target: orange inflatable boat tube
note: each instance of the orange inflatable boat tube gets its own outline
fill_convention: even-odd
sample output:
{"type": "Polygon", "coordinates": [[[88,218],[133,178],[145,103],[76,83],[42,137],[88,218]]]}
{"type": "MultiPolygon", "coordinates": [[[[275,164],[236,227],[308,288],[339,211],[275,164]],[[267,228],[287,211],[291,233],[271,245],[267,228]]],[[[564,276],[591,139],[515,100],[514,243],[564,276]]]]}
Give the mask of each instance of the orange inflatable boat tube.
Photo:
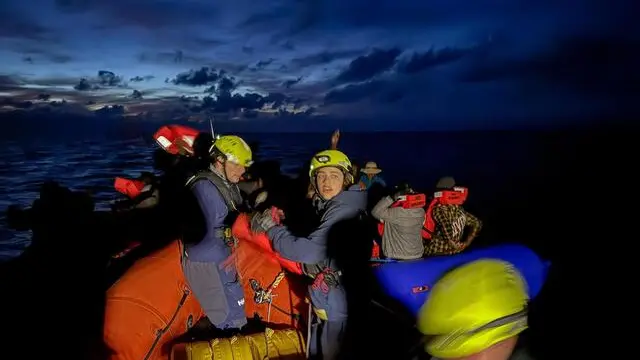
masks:
{"type": "Polygon", "coordinates": [[[140,360],[165,359],[169,357],[174,340],[183,334],[203,316],[204,312],[192,293],[183,274],[182,263],[183,250],[181,241],[175,241],[164,248],[138,261],[108,290],[106,298],[105,320],[103,333],[105,343],[111,351],[110,360],[140,360]]]}

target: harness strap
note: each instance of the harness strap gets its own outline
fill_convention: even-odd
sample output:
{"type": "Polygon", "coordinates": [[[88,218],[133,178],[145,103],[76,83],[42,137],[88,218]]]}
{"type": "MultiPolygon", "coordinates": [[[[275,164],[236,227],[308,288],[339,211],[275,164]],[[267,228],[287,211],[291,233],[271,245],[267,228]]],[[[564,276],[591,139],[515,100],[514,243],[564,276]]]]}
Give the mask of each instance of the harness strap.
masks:
{"type": "Polygon", "coordinates": [[[335,271],[329,267],[325,267],[321,272],[316,275],[312,284],[312,288],[321,291],[326,294],[331,287],[338,287],[340,283],[339,279],[342,275],[342,271],[335,271]]]}
{"type": "Polygon", "coordinates": [[[275,290],[285,277],[285,271],[280,271],[276,276],[271,284],[265,289],[262,288],[257,280],[254,279],[250,279],[250,285],[254,292],[254,301],[258,304],[268,304],[277,310],[295,319],[299,319],[300,315],[298,314],[290,313],[284,310],[273,304],[273,291],[275,290]]]}
{"type": "Polygon", "coordinates": [[[189,178],[186,184],[187,187],[191,187],[198,181],[204,179],[209,180],[218,190],[230,211],[238,211],[238,207],[242,202],[242,196],[236,184],[230,184],[219,176],[210,171],[201,171],[189,178]]]}

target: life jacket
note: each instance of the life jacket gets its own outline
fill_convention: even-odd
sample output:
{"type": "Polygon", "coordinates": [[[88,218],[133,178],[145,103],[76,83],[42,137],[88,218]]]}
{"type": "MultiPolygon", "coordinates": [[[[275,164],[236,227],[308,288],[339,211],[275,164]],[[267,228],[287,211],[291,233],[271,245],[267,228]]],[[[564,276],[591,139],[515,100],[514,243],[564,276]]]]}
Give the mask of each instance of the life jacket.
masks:
{"type": "Polygon", "coordinates": [[[436,223],[432,216],[433,210],[436,205],[462,205],[466,200],[468,196],[468,189],[464,187],[455,187],[451,190],[444,190],[435,192],[433,198],[426,209],[425,216],[425,220],[423,225],[422,234],[423,239],[430,240],[435,232],[436,223]]]}
{"type": "Polygon", "coordinates": [[[200,132],[197,130],[186,126],[178,125],[168,125],[160,128],[153,136],[154,140],[160,145],[160,147],[169,153],[175,155],[179,154],[188,155],[194,155],[194,150],[193,145],[196,138],[200,132]]]}
{"type": "MultiPolygon", "coordinates": [[[[401,197],[398,201],[394,202],[390,207],[394,208],[401,207],[405,209],[422,208],[426,205],[426,196],[423,194],[408,194],[410,195],[405,195],[401,197]]],[[[381,237],[384,232],[384,222],[380,222],[378,225],[378,232],[381,237]]]]}
{"type": "Polygon", "coordinates": [[[229,183],[213,172],[211,171],[201,171],[189,178],[186,184],[187,188],[192,188],[195,184],[197,182],[203,179],[210,181],[217,189],[221,195],[228,209],[228,214],[224,222],[224,227],[220,229],[217,236],[225,240],[228,245],[233,245],[233,239],[231,235],[231,227],[239,213],[243,208],[243,199],[240,191],[237,185],[229,183]]]}
{"type": "Polygon", "coordinates": [[[189,330],[205,313],[192,292],[183,272],[184,251],[181,241],[177,240],[148,256],[137,261],[107,292],[103,333],[105,343],[113,353],[108,358],[113,360],[168,359],[170,352],[170,348],[175,339],[189,330]]]}
{"type": "Polygon", "coordinates": [[[141,195],[146,184],[143,181],[139,180],[128,179],[120,177],[116,177],[114,183],[114,188],[120,193],[126,196],[130,199],[133,199],[141,195]]]}
{"type": "MultiPolygon", "coordinates": [[[[129,179],[121,177],[116,177],[114,183],[114,188],[120,193],[128,197],[128,199],[117,203],[114,205],[120,205],[119,208],[130,209],[134,208],[143,201],[153,196],[153,188],[141,180],[133,179],[129,179]]],[[[136,241],[132,241],[124,247],[125,248],[111,257],[115,259],[124,257],[134,249],[140,246],[142,242],[136,241]]]]}
{"type": "Polygon", "coordinates": [[[278,325],[285,325],[289,327],[297,327],[302,316],[306,316],[307,305],[304,300],[306,289],[304,282],[294,276],[303,274],[301,264],[282,258],[273,249],[266,233],[252,233],[250,226],[250,220],[248,214],[240,214],[232,227],[232,233],[237,242],[232,255],[245,295],[245,299],[253,299],[245,301],[245,311],[248,318],[254,318],[256,315],[269,326],[278,325]]]}

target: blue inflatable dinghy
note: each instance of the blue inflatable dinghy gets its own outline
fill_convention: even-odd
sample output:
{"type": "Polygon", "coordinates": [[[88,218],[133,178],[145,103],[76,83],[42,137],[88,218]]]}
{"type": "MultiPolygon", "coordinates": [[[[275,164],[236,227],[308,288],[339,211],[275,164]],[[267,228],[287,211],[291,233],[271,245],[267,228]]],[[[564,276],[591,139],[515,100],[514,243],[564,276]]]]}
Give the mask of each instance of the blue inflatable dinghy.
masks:
{"type": "Polygon", "coordinates": [[[545,281],[550,263],[541,259],[537,254],[527,247],[521,245],[509,244],[483,248],[454,255],[434,257],[410,261],[386,262],[377,267],[375,271],[377,277],[386,293],[409,309],[413,315],[417,315],[421,307],[429,296],[431,287],[448,271],[463,264],[483,258],[499,259],[513,264],[524,277],[527,283],[530,299],[536,298],[545,281]]]}

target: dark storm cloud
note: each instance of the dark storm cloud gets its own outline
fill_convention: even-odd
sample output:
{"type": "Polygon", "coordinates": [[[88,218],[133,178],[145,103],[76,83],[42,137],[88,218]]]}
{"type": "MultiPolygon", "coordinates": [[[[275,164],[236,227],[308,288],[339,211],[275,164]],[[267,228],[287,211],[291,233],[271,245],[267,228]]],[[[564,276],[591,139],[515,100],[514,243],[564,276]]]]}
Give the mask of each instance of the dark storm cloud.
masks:
{"type": "Polygon", "coordinates": [[[22,101],[11,98],[2,97],[1,99],[0,97],[0,108],[6,107],[10,107],[18,109],[28,109],[32,107],[34,102],[30,101],[22,101]]]}
{"type": "Polygon", "coordinates": [[[346,69],[337,76],[336,80],[340,82],[350,82],[367,80],[377,75],[390,69],[395,65],[397,57],[403,52],[399,48],[387,49],[389,50],[375,49],[369,54],[361,56],[353,60],[346,69]]]}
{"type": "Polygon", "coordinates": [[[133,90],[131,95],[129,97],[132,99],[142,99],[143,97],[142,93],[138,90],[133,90]]]}
{"type": "Polygon", "coordinates": [[[384,89],[388,87],[389,83],[385,81],[370,81],[359,84],[351,84],[344,87],[329,91],[325,96],[324,100],[326,104],[345,103],[355,102],[370,98],[377,94],[381,93],[384,89]]]}
{"type": "Polygon", "coordinates": [[[127,87],[126,83],[124,83],[122,77],[117,75],[111,71],[105,70],[99,70],[96,78],[84,78],[80,79],[78,83],[74,86],[74,90],[83,91],[99,90],[103,88],[122,87],[127,87]]]}
{"type": "Polygon", "coordinates": [[[579,92],[628,93],[640,90],[640,72],[637,67],[640,62],[640,41],[626,41],[619,39],[585,39],[575,38],[560,42],[556,48],[530,59],[495,61],[488,63],[480,63],[462,75],[461,80],[471,82],[486,82],[512,78],[528,79],[539,82],[548,81],[559,85],[568,86],[579,92]]]}
{"type": "Polygon", "coordinates": [[[454,62],[460,59],[473,50],[474,49],[447,48],[436,50],[432,49],[426,52],[418,53],[420,52],[413,53],[410,59],[400,66],[399,71],[409,74],[420,72],[437,66],[454,62]]]}
{"type": "MultiPolygon", "coordinates": [[[[273,110],[277,110],[285,113],[288,111],[283,107],[298,100],[281,93],[270,93],[266,96],[256,93],[244,93],[246,94],[233,93],[238,84],[233,76],[229,75],[226,71],[213,69],[208,67],[203,67],[197,70],[192,70],[178,74],[174,79],[169,81],[174,84],[193,87],[206,86],[205,93],[210,94],[202,98],[202,103],[189,106],[195,112],[201,111],[219,113],[225,113],[256,110],[266,108],[273,110]]],[[[183,102],[191,102],[190,99],[182,98],[183,102]]],[[[249,116],[253,116],[248,112],[249,116]]]]}
{"type": "Polygon", "coordinates": [[[110,71],[104,70],[100,70],[98,73],[98,81],[99,85],[111,87],[121,85],[122,83],[122,78],[114,73],[110,71]]]}
{"type": "Polygon", "coordinates": [[[145,76],[136,76],[129,79],[130,82],[139,82],[148,81],[154,79],[155,77],[151,75],[147,75],[145,76]]]}
{"type": "Polygon", "coordinates": [[[273,58],[268,58],[270,59],[262,60],[258,61],[255,66],[256,69],[260,70],[265,68],[274,62],[276,60],[273,58]]]}
{"type": "MultiPolygon", "coordinates": [[[[436,49],[425,56],[413,57],[379,79],[336,88],[325,95],[325,103],[328,107],[351,104],[361,110],[344,113],[346,118],[394,117],[398,120],[425,117],[429,126],[438,127],[469,123],[490,116],[495,126],[516,126],[519,122],[531,124],[533,119],[543,123],[571,121],[582,118],[610,117],[633,113],[638,114],[637,104],[640,99],[640,72],[637,66],[640,61],[640,40],[624,41],[619,38],[590,38],[580,37],[558,42],[557,46],[516,58],[501,47],[490,44],[465,51],[447,51],[451,56],[439,57],[436,49]]],[[[375,120],[370,126],[383,126],[375,120]]]]}
{"type": "Polygon", "coordinates": [[[204,86],[213,84],[218,82],[220,78],[226,75],[224,71],[211,68],[207,67],[203,67],[197,70],[192,70],[178,74],[174,79],[170,80],[170,82],[177,85],[198,86],[204,86]]]}
{"type": "Polygon", "coordinates": [[[345,50],[341,51],[324,51],[314,54],[295,58],[290,62],[294,65],[301,68],[317,65],[328,64],[336,60],[352,58],[361,54],[363,52],[360,50],[345,50]]]}
{"type": "Polygon", "coordinates": [[[265,96],[255,93],[237,94],[232,94],[230,89],[220,88],[211,96],[204,96],[201,106],[201,110],[211,110],[222,113],[239,111],[244,109],[249,110],[255,110],[267,107],[272,110],[277,110],[291,102],[296,101],[282,93],[271,93],[265,96]]]}
{"type": "Polygon", "coordinates": [[[18,88],[22,84],[19,80],[12,76],[6,75],[0,75],[0,90],[9,90],[18,88]]]}
{"type": "Polygon", "coordinates": [[[229,93],[236,88],[238,84],[235,82],[235,78],[229,77],[223,75],[218,78],[218,80],[214,81],[214,84],[205,89],[204,92],[210,94],[229,93]]]}
{"type": "Polygon", "coordinates": [[[297,77],[299,78],[284,81],[283,84],[284,87],[288,89],[302,81],[303,77],[297,77]]]}

